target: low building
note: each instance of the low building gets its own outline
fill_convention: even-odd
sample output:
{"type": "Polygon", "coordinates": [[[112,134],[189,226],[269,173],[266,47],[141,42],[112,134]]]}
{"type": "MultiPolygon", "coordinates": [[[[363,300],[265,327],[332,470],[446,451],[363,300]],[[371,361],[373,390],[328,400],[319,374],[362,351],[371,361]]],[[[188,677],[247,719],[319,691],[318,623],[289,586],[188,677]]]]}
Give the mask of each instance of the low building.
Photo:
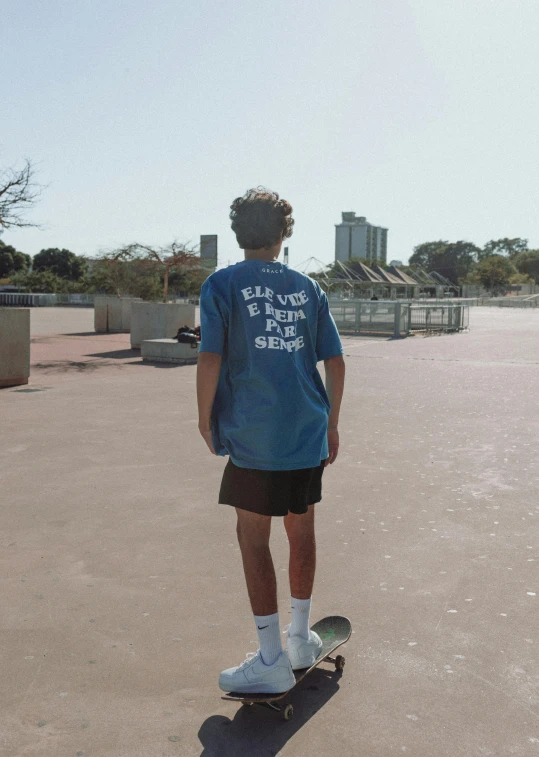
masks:
{"type": "Polygon", "coordinates": [[[408,267],[406,271],[397,266],[382,267],[376,264],[370,266],[357,262],[345,262],[337,261],[336,265],[331,267],[331,273],[324,273],[324,268],[318,272],[319,280],[331,297],[350,299],[368,299],[375,296],[379,299],[402,299],[458,297],[460,288],[436,272],[428,273],[422,269],[408,267]]]}

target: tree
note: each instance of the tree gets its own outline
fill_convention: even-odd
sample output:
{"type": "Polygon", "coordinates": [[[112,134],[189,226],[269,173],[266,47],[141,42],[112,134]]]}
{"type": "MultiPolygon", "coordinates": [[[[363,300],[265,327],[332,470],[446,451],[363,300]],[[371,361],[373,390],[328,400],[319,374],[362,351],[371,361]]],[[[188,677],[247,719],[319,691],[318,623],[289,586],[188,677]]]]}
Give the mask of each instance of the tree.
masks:
{"type": "Polygon", "coordinates": [[[70,286],[70,282],[63,278],[58,276],[49,270],[44,270],[30,273],[24,272],[19,272],[12,277],[12,283],[24,292],[45,293],[63,293],[74,290],[70,286]]]}
{"type": "Polygon", "coordinates": [[[0,279],[6,278],[19,271],[23,271],[27,270],[31,262],[31,258],[30,256],[18,251],[12,245],[7,245],[0,240],[0,279]]]}
{"type": "Polygon", "coordinates": [[[468,272],[468,273],[460,282],[461,285],[468,285],[481,286],[481,279],[479,275],[478,268],[476,265],[475,267],[468,272]]]}
{"type": "Polygon", "coordinates": [[[513,262],[520,273],[528,275],[535,283],[539,284],[539,250],[529,250],[520,253],[513,258],[513,262]]]}
{"type": "Polygon", "coordinates": [[[511,276],[517,272],[510,260],[500,255],[493,255],[486,258],[479,263],[477,267],[477,272],[482,285],[494,294],[502,293],[510,282],[511,276]]]}
{"type": "Polygon", "coordinates": [[[163,284],[157,272],[148,270],[143,261],[135,260],[117,260],[105,258],[95,261],[89,279],[89,291],[101,294],[129,295],[148,300],[154,300],[160,298],[163,288],[163,284]]]}
{"type": "Polygon", "coordinates": [[[449,242],[441,240],[434,242],[428,242],[416,246],[412,255],[409,260],[409,266],[418,266],[429,272],[434,271],[442,275],[455,284],[459,284],[472,270],[476,262],[480,249],[472,243],[465,241],[449,242]]]}
{"type": "MultiPolygon", "coordinates": [[[[103,255],[100,261],[108,261],[111,271],[114,266],[123,263],[132,263],[132,269],[137,275],[158,281],[160,276],[162,277],[162,290],[163,302],[167,302],[168,298],[169,278],[172,272],[183,273],[191,270],[203,268],[200,258],[195,251],[186,245],[175,241],[171,244],[161,248],[155,248],[137,243],[128,245],[103,255]]],[[[149,291],[153,292],[156,286],[152,285],[149,291]]],[[[148,293],[145,299],[154,299],[148,293]]]]}
{"type": "Polygon", "coordinates": [[[533,283],[533,279],[527,274],[517,272],[510,275],[509,284],[514,285],[533,283]]]}
{"type": "Polygon", "coordinates": [[[12,167],[0,169],[0,229],[7,229],[15,227],[30,227],[39,225],[25,220],[25,214],[35,203],[42,191],[42,187],[34,181],[35,171],[30,161],[26,160],[24,166],[20,169],[12,167]]]}
{"type": "Polygon", "coordinates": [[[204,266],[200,268],[196,267],[187,269],[183,272],[171,271],[169,278],[169,288],[178,294],[184,292],[190,295],[199,296],[203,284],[210,274],[209,270],[204,266]]]}
{"type": "Polygon", "coordinates": [[[528,249],[528,240],[521,238],[504,238],[496,240],[492,240],[486,243],[483,249],[479,254],[479,260],[482,260],[493,255],[497,255],[506,256],[511,259],[528,249]]]}
{"type": "Polygon", "coordinates": [[[417,266],[426,270],[432,270],[432,262],[436,254],[444,250],[450,243],[445,240],[437,240],[439,241],[428,242],[420,244],[414,247],[414,251],[412,255],[409,259],[409,266],[417,266]]]}
{"type": "Polygon", "coordinates": [[[47,270],[63,279],[72,280],[79,280],[84,276],[88,269],[88,265],[85,259],[77,256],[72,252],[66,249],[48,248],[40,251],[33,259],[33,270],[37,272],[47,270]]]}
{"type": "Polygon", "coordinates": [[[132,268],[129,262],[118,260],[110,260],[105,258],[96,261],[93,266],[90,276],[90,286],[93,291],[104,294],[130,294],[136,296],[132,288],[133,278],[132,268]]]}

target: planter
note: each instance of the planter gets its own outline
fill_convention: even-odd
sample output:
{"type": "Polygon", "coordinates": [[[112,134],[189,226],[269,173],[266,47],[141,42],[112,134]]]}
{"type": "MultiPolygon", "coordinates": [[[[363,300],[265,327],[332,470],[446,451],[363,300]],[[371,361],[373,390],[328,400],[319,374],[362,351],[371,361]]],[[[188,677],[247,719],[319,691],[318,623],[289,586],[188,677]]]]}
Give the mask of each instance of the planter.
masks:
{"type": "Polygon", "coordinates": [[[193,347],[189,344],[183,343],[179,343],[174,339],[163,338],[163,339],[146,340],[142,342],[141,349],[141,356],[143,361],[152,362],[158,362],[174,364],[188,364],[197,362],[198,352],[198,344],[193,347]]]}
{"type": "Polygon", "coordinates": [[[0,387],[28,384],[30,369],[30,310],[25,308],[0,308],[0,387]]]}
{"type": "Polygon", "coordinates": [[[133,302],[142,302],[142,299],[129,296],[108,296],[96,295],[94,302],[94,328],[97,333],[129,333],[131,326],[131,310],[133,302]]]}
{"type": "Polygon", "coordinates": [[[143,341],[155,339],[171,338],[176,336],[178,329],[184,325],[195,327],[195,306],[191,304],[143,302],[134,302],[131,311],[131,348],[140,349],[143,341]]]}

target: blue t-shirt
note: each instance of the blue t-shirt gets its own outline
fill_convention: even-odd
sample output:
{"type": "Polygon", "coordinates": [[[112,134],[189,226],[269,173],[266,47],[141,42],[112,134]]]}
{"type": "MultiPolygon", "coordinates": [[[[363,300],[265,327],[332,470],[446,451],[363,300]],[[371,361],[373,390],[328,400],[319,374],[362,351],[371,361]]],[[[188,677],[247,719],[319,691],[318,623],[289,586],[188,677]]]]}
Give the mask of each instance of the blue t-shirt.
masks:
{"type": "Polygon", "coordinates": [[[341,341],[324,292],[314,280],[279,263],[247,260],[213,273],[203,285],[200,299],[201,351],[222,354],[222,366],[212,413],[213,442],[216,454],[227,455],[239,467],[268,470],[293,470],[318,466],[328,455],[327,436],[329,402],[316,362],[343,354],[341,341]]]}

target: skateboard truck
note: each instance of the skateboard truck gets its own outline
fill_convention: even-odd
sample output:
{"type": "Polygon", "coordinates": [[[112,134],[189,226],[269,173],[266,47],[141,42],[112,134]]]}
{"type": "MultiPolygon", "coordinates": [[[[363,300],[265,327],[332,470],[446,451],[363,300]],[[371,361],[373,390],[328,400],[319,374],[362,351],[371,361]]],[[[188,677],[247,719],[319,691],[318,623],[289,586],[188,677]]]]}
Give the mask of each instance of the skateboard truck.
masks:
{"type": "MultiPolygon", "coordinates": [[[[322,662],[334,663],[336,671],[342,672],[345,665],[345,656],[339,655],[333,658],[332,653],[349,639],[351,632],[351,624],[347,618],[339,616],[331,616],[316,623],[312,628],[322,639],[323,647],[319,656],[311,667],[294,671],[296,685],[322,662]]],[[[223,699],[240,702],[245,706],[250,706],[254,704],[263,705],[272,710],[281,714],[284,720],[290,720],[293,716],[294,711],[292,703],[278,704],[279,700],[285,699],[291,689],[280,694],[271,695],[259,694],[248,695],[237,692],[232,692],[222,697],[223,699]]]]}
{"type": "MultiPolygon", "coordinates": [[[[255,704],[266,707],[281,714],[284,720],[289,720],[293,717],[294,711],[293,705],[289,703],[281,706],[271,701],[258,701],[246,700],[241,703],[245,706],[251,706],[255,704]]],[[[336,671],[343,671],[345,663],[345,656],[339,655],[335,658],[328,656],[319,661],[334,663],[336,671]]]]}

